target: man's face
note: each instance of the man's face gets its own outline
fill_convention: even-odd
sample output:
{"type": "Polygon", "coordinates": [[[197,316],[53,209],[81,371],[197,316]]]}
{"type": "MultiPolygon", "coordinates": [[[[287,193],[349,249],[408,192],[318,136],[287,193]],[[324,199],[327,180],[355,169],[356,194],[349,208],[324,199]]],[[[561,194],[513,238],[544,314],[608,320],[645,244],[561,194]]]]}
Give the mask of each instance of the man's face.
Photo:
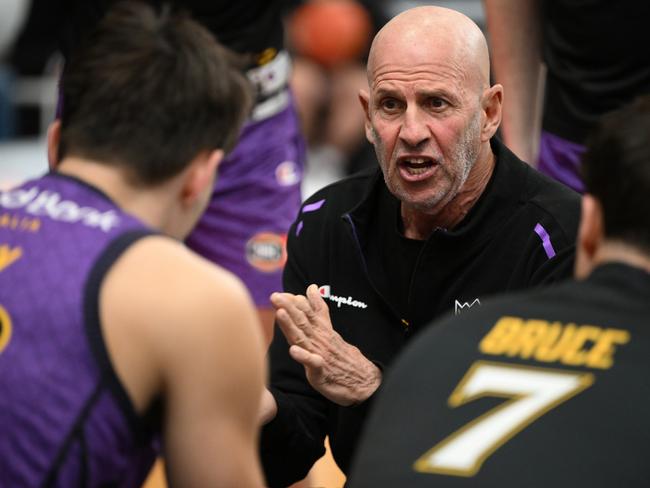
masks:
{"type": "Polygon", "coordinates": [[[388,189],[403,203],[425,212],[443,206],[457,195],[478,156],[481,144],[482,115],[477,82],[467,78],[460,65],[417,46],[408,53],[393,52],[377,58],[374,64],[368,101],[366,128],[367,137],[374,146],[388,189]]]}

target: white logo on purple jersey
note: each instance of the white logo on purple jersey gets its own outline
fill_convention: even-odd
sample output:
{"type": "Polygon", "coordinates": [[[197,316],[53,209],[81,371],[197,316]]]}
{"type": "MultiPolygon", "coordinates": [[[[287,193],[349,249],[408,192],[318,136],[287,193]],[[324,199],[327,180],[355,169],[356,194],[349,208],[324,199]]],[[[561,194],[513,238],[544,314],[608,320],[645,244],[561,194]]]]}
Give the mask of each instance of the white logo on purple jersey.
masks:
{"type": "Polygon", "coordinates": [[[291,186],[299,183],[300,179],[300,173],[297,166],[295,162],[291,161],[285,161],[276,166],[275,172],[276,180],[280,186],[291,186]]]}
{"type": "Polygon", "coordinates": [[[48,217],[56,221],[68,222],[72,223],[79,222],[86,226],[99,228],[106,233],[119,224],[119,216],[112,210],[103,212],[91,207],[83,207],[71,200],[62,200],[59,193],[46,190],[40,191],[36,186],[28,189],[20,189],[12,191],[0,192],[0,207],[8,209],[15,209],[25,207],[25,211],[31,215],[48,217]]]}

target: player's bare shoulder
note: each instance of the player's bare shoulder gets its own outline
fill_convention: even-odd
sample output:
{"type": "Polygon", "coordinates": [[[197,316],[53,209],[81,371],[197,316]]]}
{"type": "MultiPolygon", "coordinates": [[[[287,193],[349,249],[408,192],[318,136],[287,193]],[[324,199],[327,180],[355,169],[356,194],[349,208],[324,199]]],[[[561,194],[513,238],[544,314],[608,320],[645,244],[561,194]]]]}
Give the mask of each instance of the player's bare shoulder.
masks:
{"type": "Polygon", "coordinates": [[[100,291],[100,313],[104,337],[119,377],[125,384],[137,406],[139,396],[144,406],[149,398],[148,392],[159,391],[161,383],[166,382],[165,371],[181,371],[197,363],[210,364],[215,358],[229,354],[225,344],[230,343],[233,351],[245,349],[244,344],[232,344],[244,341],[253,355],[263,356],[261,335],[253,304],[241,282],[233,275],[198,256],[177,241],[167,237],[155,235],[140,239],[124,252],[106,275],[100,291]],[[141,358],[147,358],[146,365],[141,358]]]}
{"type": "Polygon", "coordinates": [[[150,316],[163,315],[159,317],[164,323],[170,318],[169,314],[187,315],[200,310],[208,305],[217,312],[220,308],[245,307],[251,303],[240,280],[227,271],[218,267],[186,248],[182,243],[164,236],[151,236],[142,239],[130,247],[117,261],[107,276],[102,289],[103,299],[116,300],[118,308],[131,307],[133,311],[144,310],[150,316]],[[131,300],[136,295],[139,300],[131,300]]]}

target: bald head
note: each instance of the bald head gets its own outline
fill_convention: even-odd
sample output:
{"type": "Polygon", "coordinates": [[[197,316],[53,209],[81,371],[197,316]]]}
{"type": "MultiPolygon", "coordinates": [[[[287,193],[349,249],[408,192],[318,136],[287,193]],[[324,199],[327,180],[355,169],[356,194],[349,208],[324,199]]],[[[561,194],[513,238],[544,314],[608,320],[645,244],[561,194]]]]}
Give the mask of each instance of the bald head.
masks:
{"type": "Polygon", "coordinates": [[[486,40],[481,30],[471,19],[457,11],[441,7],[431,6],[423,6],[407,10],[390,20],[376,35],[371,46],[368,63],[368,77],[370,86],[386,61],[387,56],[408,60],[413,63],[426,65],[430,60],[426,59],[427,53],[444,53],[452,64],[457,66],[467,78],[474,79],[483,87],[489,86],[489,54],[486,40]]]}

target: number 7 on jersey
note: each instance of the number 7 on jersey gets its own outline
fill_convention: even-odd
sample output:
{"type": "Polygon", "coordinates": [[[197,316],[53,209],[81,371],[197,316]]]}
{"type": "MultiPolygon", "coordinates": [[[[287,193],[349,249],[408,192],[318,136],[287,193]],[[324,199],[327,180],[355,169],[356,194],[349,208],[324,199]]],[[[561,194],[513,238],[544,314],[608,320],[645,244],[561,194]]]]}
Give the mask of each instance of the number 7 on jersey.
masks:
{"type": "Polygon", "coordinates": [[[507,398],[508,400],[465,425],[429,450],[414,463],[413,468],[419,472],[471,477],[476,474],[486,459],[496,450],[515,435],[541,416],[590,386],[595,379],[591,373],[574,372],[483,361],[477,361],[470,368],[448,399],[449,406],[453,408],[486,396],[507,398]]]}

